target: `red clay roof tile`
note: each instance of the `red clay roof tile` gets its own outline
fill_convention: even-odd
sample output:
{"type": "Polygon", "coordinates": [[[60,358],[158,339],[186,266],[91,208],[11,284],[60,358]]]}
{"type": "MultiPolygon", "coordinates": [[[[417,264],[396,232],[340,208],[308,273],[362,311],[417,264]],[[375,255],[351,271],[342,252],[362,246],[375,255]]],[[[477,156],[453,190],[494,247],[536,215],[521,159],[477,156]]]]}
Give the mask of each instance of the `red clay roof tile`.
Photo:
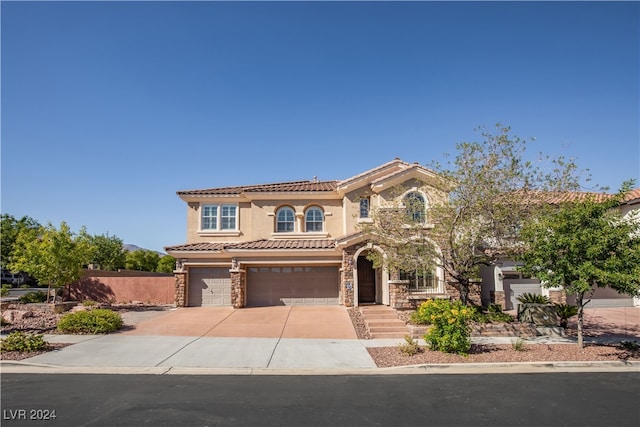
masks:
{"type": "Polygon", "coordinates": [[[335,249],[335,239],[283,239],[274,240],[260,239],[262,240],[234,243],[197,243],[178,245],[164,248],[168,251],[205,252],[209,252],[213,251],[220,252],[227,250],[280,250],[284,249],[299,250],[312,250],[335,249]]]}
{"type": "Polygon", "coordinates": [[[238,195],[247,192],[325,192],[334,191],[336,188],[337,181],[296,181],[289,182],[266,184],[214,188],[195,190],[178,191],[177,195],[238,195]]]}

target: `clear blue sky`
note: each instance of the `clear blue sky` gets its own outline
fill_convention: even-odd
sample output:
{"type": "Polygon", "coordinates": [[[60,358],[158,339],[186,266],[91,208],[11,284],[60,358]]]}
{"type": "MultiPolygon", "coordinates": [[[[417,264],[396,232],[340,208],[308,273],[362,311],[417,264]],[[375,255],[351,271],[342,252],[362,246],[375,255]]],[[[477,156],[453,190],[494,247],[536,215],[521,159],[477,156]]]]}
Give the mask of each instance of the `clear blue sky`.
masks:
{"type": "Polygon", "coordinates": [[[455,154],[455,143],[477,139],[475,127],[508,124],[519,137],[537,137],[531,151],[577,158],[580,168],[590,168],[594,183],[617,189],[625,178],[640,179],[639,95],[640,3],[506,2],[272,2],[1,2],[1,97],[2,213],[31,216],[43,224],[65,221],[76,231],[84,224],[91,234],[111,233],[130,243],[154,250],[186,241],[186,205],[174,194],[178,190],[307,179],[344,179],[397,157],[426,165],[448,153],[455,154]]]}

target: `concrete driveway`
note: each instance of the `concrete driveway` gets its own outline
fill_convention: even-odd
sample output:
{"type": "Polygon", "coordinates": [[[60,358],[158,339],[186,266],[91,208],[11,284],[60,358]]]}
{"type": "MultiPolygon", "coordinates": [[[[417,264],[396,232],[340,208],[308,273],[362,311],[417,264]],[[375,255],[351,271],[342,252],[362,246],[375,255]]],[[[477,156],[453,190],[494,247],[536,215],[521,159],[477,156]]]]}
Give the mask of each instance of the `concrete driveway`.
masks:
{"type": "Polygon", "coordinates": [[[174,309],[141,321],[129,330],[119,333],[123,335],[221,337],[250,338],[295,338],[318,339],[358,339],[346,308],[341,306],[274,306],[237,309],[226,307],[215,308],[209,307],[191,307],[174,309]]]}

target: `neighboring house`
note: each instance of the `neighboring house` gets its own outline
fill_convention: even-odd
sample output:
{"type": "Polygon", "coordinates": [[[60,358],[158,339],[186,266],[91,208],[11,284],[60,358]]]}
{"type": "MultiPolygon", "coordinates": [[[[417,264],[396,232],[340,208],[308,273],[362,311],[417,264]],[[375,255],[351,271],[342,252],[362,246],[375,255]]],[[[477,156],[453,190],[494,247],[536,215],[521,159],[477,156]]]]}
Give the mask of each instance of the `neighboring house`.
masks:
{"type": "Polygon", "coordinates": [[[382,268],[374,268],[367,256],[368,251],[383,251],[367,241],[357,225],[370,220],[371,209],[397,204],[398,200],[418,200],[421,212],[414,212],[414,219],[429,224],[429,206],[446,199],[446,192],[438,186],[441,181],[434,172],[416,163],[410,164],[397,159],[347,179],[338,181],[301,181],[180,191],[176,194],[187,204],[187,243],[169,247],[165,250],[177,260],[176,273],[176,306],[231,306],[235,307],[307,304],[357,306],[361,304],[384,304],[396,308],[411,308],[418,301],[437,296],[451,295],[453,289],[445,285],[444,273],[440,267],[427,276],[408,272],[401,277],[382,268]],[[395,193],[399,185],[407,190],[399,196],[395,193]]]}
{"type": "MultiPolygon", "coordinates": [[[[565,302],[564,290],[556,288],[544,288],[538,279],[523,277],[519,271],[517,263],[512,260],[505,260],[493,266],[483,266],[480,271],[482,282],[481,298],[484,305],[491,303],[501,304],[505,310],[512,310],[517,308],[517,298],[524,293],[531,293],[549,296],[553,302],[565,302]]],[[[640,306],[640,297],[634,297],[619,293],[611,288],[597,288],[591,297],[590,308],[603,307],[619,307],[640,306]]],[[[640,188],[629,191],[620,207],[623,217],[629,220],[640,221],[640,188]]],[[[563,202],[580,200],[589,197],[593,197],[597,200],[603,201],[612,195],[602,193],[577,193],[547,194],[544,198],[544,202],[558,205],[563,202]]],[[[568,295],[565,303],[576,305],[575,296],[568,295]]]]}

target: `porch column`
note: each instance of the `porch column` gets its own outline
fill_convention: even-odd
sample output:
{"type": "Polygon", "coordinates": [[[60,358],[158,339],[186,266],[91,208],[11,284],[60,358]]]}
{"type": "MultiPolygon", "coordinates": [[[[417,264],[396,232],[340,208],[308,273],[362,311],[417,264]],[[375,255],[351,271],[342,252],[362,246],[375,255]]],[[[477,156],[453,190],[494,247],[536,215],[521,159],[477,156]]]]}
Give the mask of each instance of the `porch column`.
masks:
{"type": "Polygon", "coordinates": [[[176,307],[186,307],[186,279],[187,273],[184,271],[174,271],[175,283],[175,303],[176,307]]]}
{"type": "Polygon", "coordinates": [[[344,306],[349,307],[354,307],[354,260],[353,256],[355,252],[352,248],[348,249],[344,249],[342,253],[342,266],[340,270],[341,274],[341,281],[340,285],[341,301],[344,306]]]}
{"type": "Polygon", "coordinates": [[[231,298],[232,306],[237,309],[240,308],[244,308],[246,305],[246,270],[238,269],[230,269],[231,285],[231,298]]]}
{"type": "Polygon", "coordinates": [[[559,287],[548,288],[542,287],[542,294],[548,296],[549,300],[553,303],[562,304],[566,304],[566,294],[563,288],[559,287]]]}

